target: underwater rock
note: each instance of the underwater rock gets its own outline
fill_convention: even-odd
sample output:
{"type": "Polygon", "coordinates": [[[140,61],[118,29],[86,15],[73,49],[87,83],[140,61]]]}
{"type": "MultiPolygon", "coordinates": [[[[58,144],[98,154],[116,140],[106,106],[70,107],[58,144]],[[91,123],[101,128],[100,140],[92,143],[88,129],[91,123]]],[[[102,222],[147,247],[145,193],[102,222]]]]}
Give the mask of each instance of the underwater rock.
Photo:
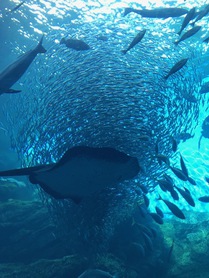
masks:
{"type": "Polygon", "coordinates": [[[208,264],[209,256],[208,248],[209,244],[209,234],[208,229],[209,221],[207,213],[190,212],[184,222],[182,222],[177,219],[172,218],[172,220],[168,219],[166,220],[164,225],[160,226],[161,229],[165,237],[165,241],[169,246],[174,239],[174,246],[169,267],[169,273],[168,277],[177,278],[183,278],[190,277],[195,278],[199,277],[204,278],[208,278],[209,268],[208,264]]]}

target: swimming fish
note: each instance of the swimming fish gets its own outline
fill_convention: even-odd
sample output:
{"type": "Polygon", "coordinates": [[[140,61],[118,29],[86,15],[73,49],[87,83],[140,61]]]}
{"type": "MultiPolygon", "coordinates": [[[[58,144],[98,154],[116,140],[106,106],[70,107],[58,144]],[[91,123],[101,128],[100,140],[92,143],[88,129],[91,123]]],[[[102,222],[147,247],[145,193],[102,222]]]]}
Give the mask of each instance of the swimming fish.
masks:
{"type": "Polygon", "coordinates": [[[140,31],[133,40],[130,44],[126,50],[121,50],[123,51],[121,52],[125,54],[137,44],[141,41],[144,36],[146,32],[145,28],[144,30],[140,31]]]}
{"type": "Polygon", "coordinates": [[[176,186],[175,187],[181,195],[186,201],[190,206],[195,207],[195,203],[190,193],[188,193],[188,191],[182,189],[176,186]]]}
{"type": "Polygon", "coordinates": [[[177,45],[182,41],[183,41],[197,33],[201,28],[201,26],[196,26],[194,27],[186,32],[187,33],[184,33],[180,39],[173,43],[176,45],[177,45]]]}
{"type": "Polygon", "coordinates": [[[90,49],[90,46],[83,41],[82,40],[74,39],[71,38],[66,40],[65,38],[62,38],[60,42],[60,44],[64,44],[67,46],[65,47],[71,48],[77,51],[88,50],[90,49]]]}
{"type": "Polygon", "coordinates": [[[77,278],[114,278],[117,276],[113,276],[109,273],[108,272],[97,269],[90,269],[85,271],[77,278]]]}
{"type": "Polygon", "coordinates": [[[170,168],[175,175],[180,179],[183,181],[187,181],[188,179],[188,178],[181,169],[174,167],[170,166],[170,168]]]}
{"type": "Polygon", "coordinates": [[[193,23],[191,24],[193,25],[198,21],[208,14],[209,12],[209,5],[206,5],[203,10],[200,11],[197,17],[193,23]]]}
{"type": "Polygon", "coordinates": [[[202,128],[201,135],[198,142],[198,149],[200,149],[200,142],[201,144],[202,137],[209,138],[209,116],[207,116],[204,120],[202,124],[202,128]]]}
{"type": "Polygon", "coordinates": [[[207,203],[209,202],[209,196],[203,196],[197,199],[199,200],[199,201],[207,203]]]}
{"type": "Polygon", "coordinates": [[[155,222],[161,225],[163,224],[163,220],[161,216],[157,213],[149,213],[149,214],[155,222]]]}
{"type": "Polygon", "coordinates": [[[24,54],[18,59],[10,65],[1,73],[0,74],[0,94],[7,93],[17,93],[21,91],[19,90],[10,89],[22,76],[26,71],[38,53],[45,53],[46,51],[42,45],[43,37],[43,35],[38,45],[34,49],[29,51],[24,54]]]}
{"type": "Polygon", "coordinates": [[[151,10],[145,9],[141,10],[130,8],[125,8],[124,15],[125,16],[130,13],[133,12],[138,14],[142,16],[142,17],[155,18],[161,18],[165,19],[171,17],[178,17],[183,15],[187,13],[188,13],[188,11],[187,9],[177,8],[159,8],[151,10]]]}
{"type": "Polygon", "coordinates": [[[14,7],[14,8],[9,11],[9,13],[11,13],[20,8],[26,1],[27,0],[23,1],[14,7]]]}
{"type": "Polygon", "coordinates": [[[182,211],[174,204],[169,201],[164,199],[163,199],[160,195],[158,200],[162,200],[164,202],[174,215],[181,219],[185,219],[185,217],[182,211]]]}
{"type": "Polygon", "coordinates": [[[169,73],[163,78],[168,79],[169,76],[177,72],[178,71],[187,63],[188,59],[188,58],[184,59],[183,59],[178,62],[173,66],[169,72],[169,73]]]}
{"type": "Polygon", "coordinates": [[[182,155],[180,153],[180,163],[182,172],[188,177],[188,170],[184,162],[182,155]]]}
{"type": "Polygon", "coordinates": [[[204,94],[209,92],[209,82],[204,83],[201,87],[201,88],[199,92],[199,94],[204,94]]]}
{"type": "Polygon", "coordinates": [[[193,19],[195,15],[195,10],[196,8],[195,7],[193,8],[187,13],[186,17],[185,17],[180,30],[177,34],[180,35],[183,30],[184,30],[187,25],[188,25],[189,21],[193,19]]]}
{"type": "Polygon", "coordinates": [[[105,188],[114,186],[120,182],[131,179],[137,175],[140,170],[137,158],[126,155],[126,154],[115,149],[106,147],[102,148],[96,148],[84,146],[77,146],[68,150],[57,163],[26,168],[4,171],[0,172],[0,177],[7,176],[20,176],[25,175],[29,176],[29,179],[32,184],[38,184],[47,193],[56,199],[71,199],[76,203],[81,202],[84,198],[92,195],[100,191],[105,188]]]}

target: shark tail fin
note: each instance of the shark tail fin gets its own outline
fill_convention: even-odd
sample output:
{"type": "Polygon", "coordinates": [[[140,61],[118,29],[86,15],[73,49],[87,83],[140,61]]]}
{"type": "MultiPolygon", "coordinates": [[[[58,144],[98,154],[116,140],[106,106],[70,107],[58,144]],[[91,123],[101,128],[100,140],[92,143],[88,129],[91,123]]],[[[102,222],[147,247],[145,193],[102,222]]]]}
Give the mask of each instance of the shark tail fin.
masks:
{"type": "Polygon", "coordinates": [[[41,38],[40,42],[39,43],[36,48],[37,53],[45,53],[46,51],[46,50],[42,45],[43,40],[44,36],[44,34],[41,38]]]}
{"type": "MultiPolygon", "coordinates": [[[[19,169],[15,169],[3,171],[0,171],[0,177],[15,176],[25,176],[30,175],[34,172],[39,171],[46,169],[46,165],[41,165],[37,166],[31,167],[19,169]]],[[[50,164],[49,166],[51,166],[50,164]]]]}

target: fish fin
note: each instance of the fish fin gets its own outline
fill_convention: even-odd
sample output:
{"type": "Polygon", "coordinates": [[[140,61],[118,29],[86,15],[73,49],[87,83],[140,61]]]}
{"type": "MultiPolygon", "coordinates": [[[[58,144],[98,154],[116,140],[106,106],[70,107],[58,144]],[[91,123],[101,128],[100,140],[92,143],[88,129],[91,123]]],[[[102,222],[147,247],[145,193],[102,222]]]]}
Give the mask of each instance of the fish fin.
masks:
{"type": "Polygon", "coordinates": [[[8,90],[4,92],[6,93],[18,93],[22,91],[20,90],[8,89],[8,90]]]}
{"type": "Polygon", "coordinates": [[[134,10],[132,9],[134,8],[125,8],[123,16],[125,16],[134,10]]]}
{"type": "Polygon", "coordinates": [[[176,33],[179,35],[179,37],[182,31],[180,29],[180,31],[176,33]]]}
{"type": "MultiPolygon", "coordinates": [[[[38,166],[30,167],[18,169],[7,170],[5,171],[0,171],[0,177],[7,176],[25,176],[30,175],[35,172],[38,171],[42,170],[47,168],[48,170],[48,165],[40,165],[38,166]]],[[[51,168],[51,165],[50,166],[51,168]]]]}
{"type": "Polygon", "coordinates": [[[39,43],[37,47],[36,48],[37,53],[45,53],[46,51],[46,50],[42,45],[43,40],[44,36],[44,34],[41,38],[39,43]]]}
{"type": "Polygon", "coordinates": [[[122,53],[125,54],[127,53],[127,50],[121,50],[122,53]]]}
{"type": "Polygon", "coordinates": [[[65,38],[63,38],[60,40],[60,44],[65,44],[66,41],[65,38]]]}
{"type": "Polygon", "coordinates": [[[172,42],[175,44],[176,47],[178,45],[179,41],[172,42]]]}

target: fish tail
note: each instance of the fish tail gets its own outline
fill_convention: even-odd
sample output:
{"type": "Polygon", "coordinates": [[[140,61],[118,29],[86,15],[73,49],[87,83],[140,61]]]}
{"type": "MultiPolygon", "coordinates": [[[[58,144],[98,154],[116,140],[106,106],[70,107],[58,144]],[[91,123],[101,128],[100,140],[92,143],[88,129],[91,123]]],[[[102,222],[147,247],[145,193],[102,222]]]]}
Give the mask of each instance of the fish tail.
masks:
{"type": "Polygon", "coordinates": [[[202,135],[201,135],[198,142],[198,150],[200,150],[200,145],[202,137],[202,135]]]}
{"type": "Polygon", "coordinates": [[[43,40],[44,36],[45,35],[43,35],[37,47],[36,48],[37,53],[45,53],[46,51],[46,50],[42,45],[43,40]]]}
{"type": "Polygon", "coordinates": [[[179,41],[176,41],[174,43],[176,47],[178,45],[179,41]]]}
{"type": "Polygon", "coordinates": [[[180,31],[176,33],[179,35],[179,37],[182,31],[180,29],[180,31]]]}
{"type": "Polygon", "coordinates": [[[122,53],[125,54],[127,53],[127,50],[121,50],[122,53]]]}
{"type": "Polygon", "coordinates": [[[131,8],[125,8],[123,16],[125,16],[134,10],[131,8]]]}
{"type": "Polygon", "coordinates": [[[169,74],[163,77],[166,81],[168,79],[169,75],[169,74]]]}

